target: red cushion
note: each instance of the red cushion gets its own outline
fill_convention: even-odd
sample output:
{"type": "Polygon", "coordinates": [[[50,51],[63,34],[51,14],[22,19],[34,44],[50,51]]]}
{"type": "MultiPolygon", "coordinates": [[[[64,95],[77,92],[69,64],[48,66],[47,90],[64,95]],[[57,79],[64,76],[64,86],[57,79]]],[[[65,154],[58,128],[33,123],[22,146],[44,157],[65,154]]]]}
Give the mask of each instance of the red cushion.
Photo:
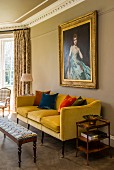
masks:
{"type": "Polygon", "coordinates": [[[39,106],[43,93],[48,94],[50,94],[50,91],[46,91],[44,92],[40,91],[36,91],[36,97],[34,102],[34,106],[39,106]]]}
{"type": "Polygon", "coordinates": [[[58,111],[59,113],[62,107],[66,107],[70,106],[76,101],[76,97],[72,97],[68,95],[67,95],[60,105],[58,109],[58,111]]]}

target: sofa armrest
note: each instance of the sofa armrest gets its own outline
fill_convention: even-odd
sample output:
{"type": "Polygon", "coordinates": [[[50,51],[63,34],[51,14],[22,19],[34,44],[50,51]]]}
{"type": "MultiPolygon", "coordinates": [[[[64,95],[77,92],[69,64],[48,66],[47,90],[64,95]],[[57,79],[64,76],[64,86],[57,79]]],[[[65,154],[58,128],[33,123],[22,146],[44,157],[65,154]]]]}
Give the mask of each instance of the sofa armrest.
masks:
{"type": "Polygon", "coordinates": [[[77,106],[65,107],[61,109],[60,114],[60,139],[63,141],[71,139],[76,138],[76,122],[83,120],[83,115],[91,114],[95,114],[100,115],[101,111],[101,102],[98,100],[96,100],[91,103],[87,105],[81,106],[77,106]]]}
{"type": "Polygon", "coordinates": [[[33,106],[35,98],[35,96],[18,96],[16,99],[16,109],[17,107],[26,106],[33,106]]]}

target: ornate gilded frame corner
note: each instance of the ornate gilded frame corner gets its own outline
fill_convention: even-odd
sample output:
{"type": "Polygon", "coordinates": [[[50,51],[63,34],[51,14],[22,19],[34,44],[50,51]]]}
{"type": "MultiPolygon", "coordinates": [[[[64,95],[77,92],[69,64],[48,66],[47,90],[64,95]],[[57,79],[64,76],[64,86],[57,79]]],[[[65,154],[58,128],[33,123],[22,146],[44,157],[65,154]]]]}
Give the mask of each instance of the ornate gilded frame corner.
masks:
{"type": "MultiPolygon", "coordinates": [[[[59,61],[60,79],[60,85],[63,86],[75,87],[84,88],[97,88],[97,11],[93,11],[93,12],[77,18],[66,23],[62,24],[58,26],[59,40],[59,61]],[[77,42],[80,38],[79,46],[81,47],[79,49],[83,51],[83,58],[86,60],[81,62],[83,63],[87,63],[88,64],[83,64],[87,69],[89,66],[90,76],[87,80],[86,77],[86,76],[83,78],[77,78],[67,77],[65,71],[65,66],[67,69],[68,51],[70,50],[71,38],[73,34],[75,32],[80,35],[79,36],[77,40],[77,42]]],[[[83,71],[84,76],[87,73],[83,71]]],[[[78,74],[78,71],[74,73],[78,74]]]]}

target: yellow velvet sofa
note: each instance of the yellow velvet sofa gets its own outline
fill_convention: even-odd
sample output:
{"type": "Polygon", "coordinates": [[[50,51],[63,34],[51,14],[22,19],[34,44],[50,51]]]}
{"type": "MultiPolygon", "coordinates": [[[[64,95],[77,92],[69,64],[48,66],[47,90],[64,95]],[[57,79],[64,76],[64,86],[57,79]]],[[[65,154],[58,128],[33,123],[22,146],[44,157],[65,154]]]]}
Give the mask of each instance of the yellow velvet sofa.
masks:
{"type": "MultiPolygon", "coordinates": [[[[30,125],[42,131],[42,138],[41,142],[43,143],[43,140],[44,132],[62,141],[62,154],[64,157],[64,142],[67,140],[71,139],[76,138],[76,122],[79,121],[83,120],[83,115],[91,114],[95,114],[100,115],[101,109],[101,102],[98,100],[97,100],[90,98],[86,98],[87,104],[88,105],[79,106],[75,106],[65,107],[60,110],[60,113],[58,113],[58,110],[59,106],[66,96],[65,94],[58,94],[58,96],[56,102],[56,110],[53,110],[41,109],[36,106],[32,105],[34,104],[35,96],[18,96],[17,99],[17,104],[16,108],[17,114],[17,124],[19,120],[21,120],[28,124],[28,129],[30,125]]],[[[78,98],[78,96],[74,96],[77,98],[78,98]]]]}

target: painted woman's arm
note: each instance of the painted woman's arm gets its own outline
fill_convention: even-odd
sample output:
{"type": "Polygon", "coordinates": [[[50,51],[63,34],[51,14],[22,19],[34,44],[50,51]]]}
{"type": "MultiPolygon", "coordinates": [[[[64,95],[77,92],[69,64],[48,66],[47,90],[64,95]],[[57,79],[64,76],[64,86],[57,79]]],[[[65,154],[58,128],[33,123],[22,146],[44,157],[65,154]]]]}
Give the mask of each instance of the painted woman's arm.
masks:
{"type": "Polygon", "coordinates": [[[79,53],[79,55],[82,60],[83,58],[83,56],[79,48],[78,47],[79,53]]]}
{"type": "Polygon", "coordinates": [[[72,47],[71,45],[69,55],[68,56],[66,68],[66,72],[67,78],[69,78],[68,74],[69,76],[70,63],[70,59],[72,51],[72,47]]]}

